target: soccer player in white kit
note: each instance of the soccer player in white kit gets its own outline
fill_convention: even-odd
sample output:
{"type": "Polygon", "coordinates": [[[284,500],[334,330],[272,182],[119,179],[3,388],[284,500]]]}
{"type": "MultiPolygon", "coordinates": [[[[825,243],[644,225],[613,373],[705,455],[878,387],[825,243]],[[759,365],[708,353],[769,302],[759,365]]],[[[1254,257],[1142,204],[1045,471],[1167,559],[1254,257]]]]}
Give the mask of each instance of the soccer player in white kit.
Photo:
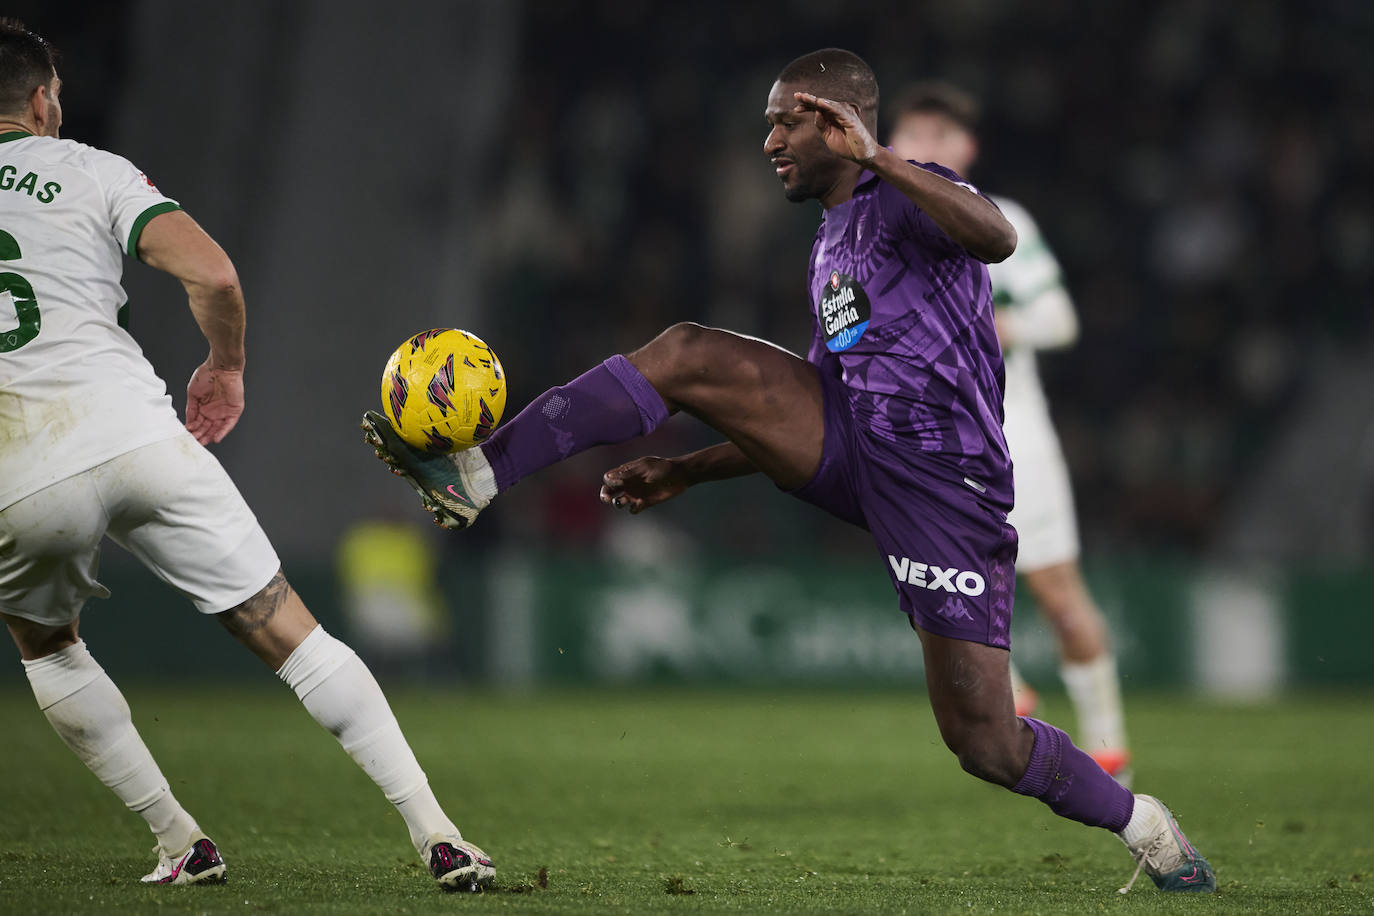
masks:
{"type": "MultiPolygon", "coordinates": [[[[1056,634],[1061,656],[1060,671],[1079,722],[1078,744],[1119,781],[1129,785],[1131,774],[1115,655],[1110,646],[1108,626],[1084,582],[1079,561],[1079,544],[1069,475],[1036,367],[1036,350],[1068,346],[1077,338],[1077,319],[1058,264],[1029,213],[1013,200],[993,197],[1007,219],[1016,227],[1019,242],[1013,256],[990,266],[998,334],[1004,353],[1006,378],[1004,431],[1014,467],[1016,502],[1009,519],[1021,537],[1016,569],[1056,634]]],[[[911,87],[895,106],[890,143],[902,158],[939,163],[966,177],[979,152],[976,136],[977,105],[971,96],[944,82],[924,82],[911,87]]],[[[1035,693],[1012,667],[1018,714],[1028,714],[1035,704],[1035,693]]]]}
{"type": "Polygon", "coordinates": [[[124,698],[76,633],[85,600],[109,595],[96,579],[100,542],[107,535],[232,633],[276,671],[399,810],[416,849],[437,881],[448,889],[486,886],[495,874],[489,857],[462,837],[438,803],[373,676],[353,651],[322,629],[287,583],[272,546],[228,476],[203,445],[224,439],[243,411],[244,305],[234,265],[211,238],[124,158],[60,137],[60,83],[51,46],[14,20],[0,20],[0,553],[0,615],[13,637],[38,704],[63,741],[129,807],[144,818],[157,839],[157,864],[143,882],[180,884],[224,880],[225,863],[217,848],[177,800],[135,728],[124,698]],[[189,381],[185,426],[178,421],[164,385],[120,322],[122,257],[126,253],[180,279],[211,352],[189,381]]]}

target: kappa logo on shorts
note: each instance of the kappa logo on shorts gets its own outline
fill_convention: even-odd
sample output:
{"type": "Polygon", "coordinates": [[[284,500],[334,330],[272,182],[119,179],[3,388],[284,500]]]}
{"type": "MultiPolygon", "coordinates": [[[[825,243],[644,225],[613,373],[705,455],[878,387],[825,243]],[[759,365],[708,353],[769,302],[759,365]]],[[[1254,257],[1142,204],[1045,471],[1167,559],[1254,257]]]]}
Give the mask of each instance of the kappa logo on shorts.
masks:
{"type": "MultiPolygon", "coordinates": [[[[918,562],[905,557],[899,558],[889,554],[888,559],[896,579],[913,586],[933,590],[942,590],[952,593],[960,593],[969,597],[977,597],[987,589],[985,579],[979,573],[918,562]]],[[[961,603],[959,609],[964,610],[961,603]]]]}
{"type": "Polygon", "coordinates": [[[939,615],[953,620],[962,619],[974,620],[973,615],[969,612],[962,599],[958,597],[952,596],[947,598],[942,606],[935,612],[939,615]]]}

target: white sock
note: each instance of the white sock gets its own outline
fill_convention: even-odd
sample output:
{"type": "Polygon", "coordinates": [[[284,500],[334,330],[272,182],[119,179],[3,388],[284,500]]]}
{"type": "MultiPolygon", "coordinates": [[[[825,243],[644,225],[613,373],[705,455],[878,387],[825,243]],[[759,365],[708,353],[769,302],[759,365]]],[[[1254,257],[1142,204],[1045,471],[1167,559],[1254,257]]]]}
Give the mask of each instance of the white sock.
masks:
{"type": "Polygon", "coordinates": [[[459,831],[441,809],[380,688],[368,668],[348,646],[328,634],[321,625],[296,648],[277,673],[295,692],[313,718],[338,739],[345,750],[393,803],[406,824],[417,852],[431,835],[459,836],[459,831]]]}
{"type": "Polygon", "coordinates": [[[1125,828],[1118,834],[1128,846],[1134,847],[1158,831],[1162,815],[1158,805],[1150,802],[1137,794],[1131,818],[1125,828]]]}
{"type": "Polygon", "coordinates": [[[90,654],[83,640],[41,659],[22,661],[38,704],[57,733],[89,769],[131,809],[144,818],[164,851],[174,854],[184,849],[200,831],[195,821],[176,801],[166,780],[133,725],[127,702],[110,678],[90,654]]]}
{"type": "Polygon", "coordinates": [[[1060,673],[1075,711],[1079,727],[1078,745],[1089,753],[1106,749],[1124,749],[1128,747],[1124,726],[1124,718],[1115,656],[1110,652],[1106,652],[1090,662],[1064,662],[1060,668],[1060,673]]]}
{"type": "Polygon", "coordinates": [[[455,460],[463,470],[465,481],[471,489],[470,495],[478,504],[478,508],[484,508],[498,493],[493,471],[489,462],[479,446],[455,453],[455,460]]]}

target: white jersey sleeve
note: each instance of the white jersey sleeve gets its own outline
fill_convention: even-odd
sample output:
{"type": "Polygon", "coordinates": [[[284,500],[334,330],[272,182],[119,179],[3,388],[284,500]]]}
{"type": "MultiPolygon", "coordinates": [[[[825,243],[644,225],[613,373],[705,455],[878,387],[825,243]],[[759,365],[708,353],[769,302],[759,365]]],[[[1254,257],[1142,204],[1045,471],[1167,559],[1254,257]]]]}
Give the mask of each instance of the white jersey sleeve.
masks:
{"type": "Polygon", "coordinates": [[[1037,225],[1026,209],[1014,201],[1003,198],[994,198],[1003,213],[1016,229],[1018,237],[1017,247],[1011,256],[1001,263],[988,265],[994,292],[994,304],[1000,309],[999,318],[1008,333],[1007,348],[1046,349],[1066,346],[1077,340],[1078,324],[1072,302],[1063,284],[1060,266],[1045,241],[1037,225]]]}
{"type": "Polygon", "coordinates": [[[112,153],[91,149],[89,161],[94,175],[101,184],[110,219],[110,229],[128,257],[137,257],[137,241],[146,223],[155,216],[179,208],[177,203],[165,197],[147,177],[125,158],[112,153]]]}
{"type": "Polygon", "coordinates": [[[183,430],[163,384],[119,319],[127,298],[121,285],[124,253],[136,253],[139,234],[150,219],[177,207],[124,158],[72,141],[13,132],[0,135],[0,432],[0,509],[53,483],[133,449],[178,434],[183,430]]]}

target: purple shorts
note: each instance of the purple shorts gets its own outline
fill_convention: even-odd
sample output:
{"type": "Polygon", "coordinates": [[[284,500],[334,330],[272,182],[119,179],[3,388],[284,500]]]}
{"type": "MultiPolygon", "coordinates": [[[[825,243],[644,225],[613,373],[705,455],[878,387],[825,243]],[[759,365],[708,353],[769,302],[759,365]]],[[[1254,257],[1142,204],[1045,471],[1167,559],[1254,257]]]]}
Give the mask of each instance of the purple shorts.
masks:
{"type": "Polygon", "coordinates": [[[876,437],[856,423],[843,382],[820,372],[824,398],[824,440],[822,460],[814,478],[791,494],[871,532],[899,598],[899,604],[917,627],[934,634],[1009,649],[1009,629],[1012,616],[1017,535],[1005,515],[959,478],[955,470],[927,453],[876,437]]]}

